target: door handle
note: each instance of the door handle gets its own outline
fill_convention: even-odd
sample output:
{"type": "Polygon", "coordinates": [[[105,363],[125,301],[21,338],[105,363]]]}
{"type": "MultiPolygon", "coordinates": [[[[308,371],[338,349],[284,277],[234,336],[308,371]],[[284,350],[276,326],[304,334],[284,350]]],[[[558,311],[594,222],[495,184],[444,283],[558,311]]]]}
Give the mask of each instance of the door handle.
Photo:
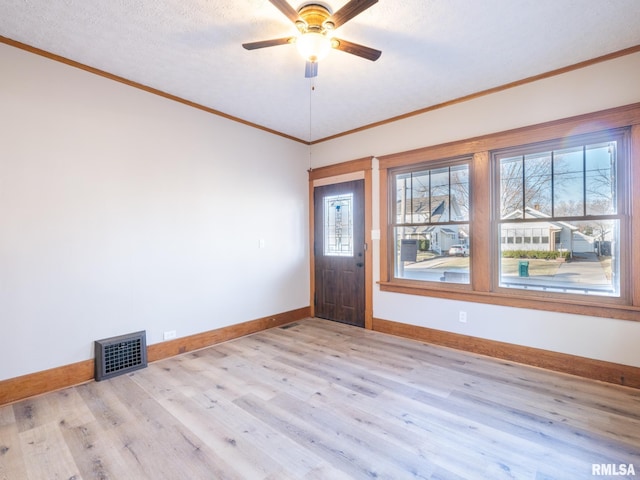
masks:
{"type": "Polygon", "coordinates": [[[364,265],[364,263],[360,262],[359,262],[355,264],[359,267],[363,267],[364,265]]]}

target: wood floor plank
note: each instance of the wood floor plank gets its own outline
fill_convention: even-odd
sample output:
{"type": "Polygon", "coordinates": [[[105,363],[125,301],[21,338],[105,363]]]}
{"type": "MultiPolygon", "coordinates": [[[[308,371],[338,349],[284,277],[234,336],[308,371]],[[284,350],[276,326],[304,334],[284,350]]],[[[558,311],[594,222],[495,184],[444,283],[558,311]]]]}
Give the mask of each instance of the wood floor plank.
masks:
{"type": "MultiPolygon", "coordinates": [[[[467,478],[510,478],[511,472],[536,471],[539,465],[554,464],[561,464],[563,474],[556,478],[583,478],[581,473],[572,475],[568,472],[576,466],[576,462],[554,450],[546,448],[531,438],[516,435],[512,432],[496,429],[492,425],[462,416],[438,405],[430,405],[418,400],[408,400],[388,390],[381,399],[387,405],[384,412],[394,420],[396,425],[411,431],[418,438],[426,438],[425,447],[436,463],[448,471],[457,472],[467,478]],[[476,470],[500,472],[499,476],[479,474],[476,470]]],[[[382,411],[370,399],[363,398],[361,402],[379,415],[382,411]]],[[[535,476],[522,475],[521,478],[534,478],[535,476]]]]}
{"type": "MultiPolygon", "coordinates": [[[[394,452],[396,448],[408,448],[417,456],[430,459],[442,471],[452,474],[456,471],[464,472],[468,475],[472,472],[481,477],[483,472],[492,467],[492,462],[502,471],[505,467],[500,465],[499,449],[495,448],[496,439],[491,451],[484,451],[475,444],[472,437],[476,435],[478,427],[472,424],[463,425],[448,421],[438,430],[434,422],[414,422],[410,417],[420,410],[424,416],[430,420],[432,415],[425,413],[422,405],[418,402],[414,402],[413,408],[401,408],[407,406],[407,402],[399,395],[390,396],[388,391],[381,395],[386,406],[383,410],[379,408],[381,398],[375,399],[361,396],[355,399],[353,395],[341,395],[341,392],[334,390],[328,395],[317,395],[308,401],[312,405],[323,405],[325,410],[337,413],[340,423],[351,425],[350,430],[357,431],[363,429],[395,445],[387,450],[394,452]],[[470,449],[462,451],[467,437],[470,449]],[[473,429],[473,435],[465,435],[463,431],[473,429]]],[[[513,443],[509,442],[509,448],[513,447],[513,443]]]]}
{"type": "Polygon", "coordinates": [[[456,390],[483,398],[489,398],[502,405],[506,410],[511,405],[518,404],[526,411],[554,422],[569,423],[575,427],[588,430],[595,426],[602,434],[617,440],[622,436],[627,437],[629,442],[637,444],[640,440],[640,423],[634,414],[627,408],[623,410],[618,409],[612,410],[611,405],[581,402],[577,400],[572,401],[570,392],[563,390],[539,392],[527,387],[525,396],[522,388],[507,382],[496,383],[482,379],[477,379],[457,386],[456,390]],[[598,415],[604,411],[609,411],[609,415],[598,415]]]}
{"type": "MultiPolygon", "coordinates": [[[[234,403],[270,426],[324,459],[339,470],[353,478],[376,478],[387,479],[402,478],[401,476],[391,475],[387,472],[374,469],[371,452],[367,451],[365,446],[337,437],[335,432],[328,428],[318,428],[308,423],[307,419],[292,414],[286,409],[249,394],[237,399],[234,403]]],[[[429,474],[428,465],[424,465],[413,478],[428,478],[429,474]]]]}
{"type": "Polygon", "coordinates": [[[96,420],[100,425],[101,429],[106,430],[114,429],[123,424],[136,422],[135,415],[120,401],[116,392],[112,387],[112,382],[108,381],[92,382],[74,388],[90,410],[96,420]]]}
{"type": "Polygon", "coordinates": [[[124,478],[146,478],[145,472],[136,461],[131,460],[127,461],[127,456],[123,454],[123,449],[113,429],[104,431],[96,420],[83,425],[75,426],[65,426],[61,428],[62,434],[81,475],[84,480],[95,479],[100,480],[124,478]]]}
{"type": "Polygon", "coordinates": [[[81,478],[79,470],[58,426],[54,423],[47,423],[19,432],[21,449],[27,466],[27,478],[31,480],[50,479],[60,479],[81,478]]]}
{"type": "Polygon", "coordinates": [[[640,390],[603,383],[317,319],[307,319],[150,364],[148,368],[100,382],[93,382],[0,407],[0,480],[49,479],[182,479],[331,480],[371,478],[584,480],[591,477],[591,464],[632,464],[640,476],[640,390]]]}
{"type": "MultiPolygon", "coordinates": [[[[411,393],[415,395],[419,392],[415,389],[409,388],[404,389],[399,385],[394,385],[390,383],[387,383],[386,386],[388,389],[405,394],[411,393]]],[[[334,405],[332,411],[340,411],[341,409],[345,409],[347,404],[353,404],[362,403],[362,399],[355,400],[351,398],[351,402],[348,402],[348,399],[344,399],[340,406],[334,405]]],[[[352,374],[358,377],[365,375],[365,371],[359,371],[352,368],[342,368],[341,371],[343,375],[350,370],[353,370],[352,374]]],[[[383,383],[381,379],[375,377],[369,374],[367,378],[380,386],[383,383]]],[[[486,462],[477,462],[478,465],[487,465],[483,468],[490,468],[491,464],[486,462]]],[[[456,467],[458,467],[461,463],[460,457],[455,456],[456,467]]],[[[455,440],[453,438],[448,446],[450,447],[456,444],[455,440]]],[[[327,361],[326,359],[321,361],[323,363],[337,361],[333,359],[327,361]]],[[[496,467],[503,471],[504,464],[502,467],[498,465],[498,462],[496,462],[496,467]]],[[[439,453],[439,457],[443,457],[447,455],[445,454],[439,453]]],[[[336,395],[334,390],[332,397],[336,395]]],[[[470,467],[467,465],[467,473],[470,467]]],[[[418,436],[413,439],[419,438],[421,436],[418,436]]],[[[492,476],[496,475],[495,471],[492,476]]],[[[403,398],[399,397],[400,401],[403,398]]],[[[451,450],[455,451],[454,449],[451,450]]]]}
{"type": "Polygon", "coordinates": [[[136,421],[117,426],[122,445],[141,464],[149,478],[203,478],[215,471],[224,478],[242,478],[235,470],[214,452],[212,448],[205,444],[144,390],[139,387],[128,375],[111,379],[112,387],[124,405],[135,414],[136,421]]]}
{"type": "Polygon", "coordinates": [[[411,444],[397,445],[393,446],[389,441],[386,435],[377,435],[372,428],[362,423],[358,418],[352,418],[344,414],[336,414],[331,409],[319,408],[318,404],[298,402],[284,393],[268,402],[274,405],[304,421],[311,431],[314,427],[318,436],[325,435],[329,438],[338,438],[341,446],[340,455],[346,454],[354,458],[361,458],[367,462],[367,468],[372,476],[392,478],[427,478],[433,467],[432,462],[411,444]],[[394,455],[388,455],[391,450],[394,455]]]}
{"type": "Polygon", "coordinates": [[[146,372],[135,376],[135,381],[152,394],[161,405],[202,441],[212,448],[216,454],[232,464],[242,478],[266,478],[271,475],[285,476],[292,473],[296,478],[301,478],[318,465],[313,460],[295,451],[295,444],[282,445],[283,441],[274,431],[263,428],[227,399],[228,390],[215,388],[187,398],[181,391],[153,388],[157,381],[146,372]]]}
{"type": "MultiPolygon", "coordinates": [[[[18,430],[15,423],[3,423],[0,423],[0,480],[21,479],[28,477],[24,454],[21,448],[21,442],[18,430]]],[[[12,411],[8,408],[0,409],[0,416],[2,416],[2,411],[12,411]]],[[[10,416],[5,413],[5,419],[10,416]]]]}

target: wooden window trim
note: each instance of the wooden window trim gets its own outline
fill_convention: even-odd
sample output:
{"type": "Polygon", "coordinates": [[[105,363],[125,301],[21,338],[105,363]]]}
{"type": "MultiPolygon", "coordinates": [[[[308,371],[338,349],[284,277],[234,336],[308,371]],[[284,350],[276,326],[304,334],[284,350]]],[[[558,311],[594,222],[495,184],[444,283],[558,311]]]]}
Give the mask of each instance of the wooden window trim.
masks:
{"type": "MultiPolygon", "coordinates": [[[[621,283],[620,296],[594,296],[578,297],[582,299],[579,303],[594,303],[598,305],[606,305],[610,306],[619,305],[625,306],[630,304],[629,288],[632,282],[631,273],[627,262],[621,261],[618,273],[621,283]]],[[[624,141],[618,143],[620,152],[624,147],[625,166],[629,160],[630,151],[629,144],[630,135],[627,126],[620,129],[608,129],[609,134],[601,134],[602,130],[594,133],[589,139],[582,136],[571,136],[576,139],[575,146],[582,146],[586,143],[604,141],[615,137],[624,141]]],[[[629,223],[631,212],[628,206],[632,190],[627,187],[628,177],[618,178],[618,183],[625,183],[619,195],[624,205],[620,205],[618,218],[621,228],[620,244],[632,245],[632,238],[630,234],[629,223]]],[[[558,292],[529,290],[523,297],[537,296],[544,301],[552,299],[563,302],[568,298],[573,298],[573,296],[558,292]]],[[[548,143],[534,144],[530,152],[538,152],[541,148],[545,151],[552,149],[565,148],[557,146],[562,142],[555,140],[548,143]]],[[[499,167],[495,160],[495,154],[502,155],[506,150],[493,151],[491,162],[495,177],[499,175],[499,167]]],[[[496,285],[492,291],[510,296],[518,290],[496,285]]],[[[503,221],[495,213],[492,232],[495,232],[503,221]]],[[[500,261],[499,255],[493,255],[493,271],[498,272],[500,261]]],[[[527,146],[519,146],[514,149],[519,152],[527,150],[527,146]]],[[[494,201],[498,204],[498,192],[494,191],[495,196],[494,201]]],[[[589,216],[583,216],[583,220],[588,220],[589,216]]],[[[509,157],[512,153],[507,151],[506,153],[509,157]]],[[[625,172],[629,170],[625,167],[625,172]]],[[[621,161],[618,166],[622,165],[621,161]]]]}
{"type": "Polygon", "coordinates": [[[631,208],[630,233],[631,239],[640,234],[640,196],[632,194],[634,188],[640,188],[640,103],[488,135],[379,157],[380,181],[380,289],[384,291],[490,304],[636,321],[640,321],[640,278],[634,278],[633,272],[640,272],[640,242],[630,242],[629,262],[632,274],[628,279],[629,296],[626,304],[617,303],[598,297],[574,297],[551,298],[547,295],[531,293],[523,294],[514,290],[506,292],[493,285],[497,261],[492,246],[491,151],[557,139],[562,137],[593,133],[612,128],[631,127],[629,151],[631,208]],[[389,252],[389,170],[398,167],[405,167],[465,155],[474,155],[471,167],[472,190],[472,209],[470,221],[472,252],[487,252],[492,254],[471,256],[471,290],[457,288],[452,284],[441,285],[393,278],[392,256],[389,252]]]}
{"type": "MultiPolygon", "coordinates": [[[[455,165],[464,165],[468,166],[469,182],[470,186],[473,182],[473,156],[467,156],[459,158],[443,159],[432,165],[428,164],[421,165],[427,170],[445,168],[449,168],[455,165]]],[[[387,202],[390,214],[387,226],[391,225],[391,231],[397,226],[393,218],[395,214],[395,201],[393,192],[389,191],[390,195],[387,202]]],[[[446,282],[447,288],[466,290],[471,290],[471,280],[467,283],[446,282]]],[[[394,278],[394,281],[401,282],[405,282],[409,285],[415,284],[420,285],[423,281],[404,278],[394,278]]],[[[469,219],[457,223],[471,226],[471,212],[469,212],[469,219]]],[[[389,272],[395,271],[395,266],[391,260],[388,263],[389,272]]],[[[402,173],[408,173],[400,169],[397,171],[393,171],[392,175],[396,175],[402,173]]],[[[437,225],[437,222],[433,223],[429,223],[429,225],[437,225]]],[[[469,195],[473,195],[473,190],[472,188],[469,195]]],[[[471,243],[470,248],[474,247],[471,243]]],[[[391,256],[395,255],[391,252],[391,256]]],[[[421,169],[421,166],[416,167],[421,169]]]]}

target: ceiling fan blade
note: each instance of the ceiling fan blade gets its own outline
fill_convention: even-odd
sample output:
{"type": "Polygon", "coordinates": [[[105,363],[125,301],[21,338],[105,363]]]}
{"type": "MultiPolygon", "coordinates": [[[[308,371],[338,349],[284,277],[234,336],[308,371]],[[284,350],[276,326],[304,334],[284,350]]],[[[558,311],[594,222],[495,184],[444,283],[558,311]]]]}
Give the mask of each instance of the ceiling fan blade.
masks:
{"type": "Polygon", "coordinates": [[[295,42],[295,37],[286,37],[282,38],[252,42],[242,44],[243,47],[248,50],[260,49],[261,48],[269,47],[291,43],[295,42]]]}
{"type": "Polygon", "coordinates": [[[332,47],[338,50],[358,56],[372,61],[376,61],[380,57],[382,52],[378,50],[341,39],[334,38],[332,40],[332,47]]]}
{"type": "Polygon", "coordinates": [[[330,20],[335,26],[336,29],[354,17],[358,15],[378,2],[378,0],[351,0],[331,16],[330,20]]]}
{"type": "Polygon", "coordinates": [[[316,62],[311,62],[307,61],[305,65],[305,78],[309,78],[316,77],[318,74],[318,63],[316,62]]]}
{"type": "Polygon", "coordinates": [[[271,3],[278,9],[288,18],[294,23],[299,20],[299,16],[296,10],[285,0],[270,0],[271,3]]]}

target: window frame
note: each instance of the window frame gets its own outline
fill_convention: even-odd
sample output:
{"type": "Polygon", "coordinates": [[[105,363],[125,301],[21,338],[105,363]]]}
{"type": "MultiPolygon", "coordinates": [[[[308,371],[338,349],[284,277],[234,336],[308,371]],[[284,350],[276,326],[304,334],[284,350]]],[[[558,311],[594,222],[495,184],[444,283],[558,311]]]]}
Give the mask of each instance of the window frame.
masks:
{"type": "MultiPolygon", "coordinates": [[[[468,226],[469,238],[472,239],[471,219],[472,203],[471,199],[472,193],[472,156],[467,156],[457,157],[415,164],[408,167],[404,166],[391,169],[388,176],[389,186],[388,207],[389,215],[387,232],[388,236],[388,244],[393,246],[389,259],[389,271],[393,281],[410,285],[430,284],[434,286],[445,285],[449,288],[471,290],[471,281],[464,283],[441,281],[418,280],[400,277],[396,276],[395,228],[414,225],[441,225],[446,226],[463,224],[468,226]],[[410,222],[398,223],[395,218],[397,201],[395,193],[396,189],[395,180],[398,175],[455,167],[462,165],[467,165],[469,195],[467,220],[428,223],[420,222],[410,222]]],[[[469,247],[469,279],[471,274],[471,265],[472,249],[469,247]]],[[[449,195],[451,195],[451,188],[449,184],[449,195]]]]}
{"type": "Polygon", "coordinates": [[[631,272],[640,272],[640,242],[631,242],[632,238],[640,233],[640,212],[640,199],[640,195],[633,196],[634,187],[640,189],[640,103],[606,110],[487,135],[379,157],[380,219],[380,278],[378,283],[381,291],[542,310],[636,321],[640,321],[640,278],[635,279],[631,272]],[[545,301],[540,301],[541,296],[507,288],[497,289],[497,267],[500,236],[495,231],[494,189],[492,151],[512,149],[528,145],[623,128],[629,129],[627,145],[628,176],[624,201],[629,211],[625,240],[629,252],[621,260],[621,269],[624,264],[626,278],[621,280],[620,298],[566,294],[556,297],[543,293],[545,301]],[[429,166],[446,159],[466,157],[472,157],[469,174],[471,205],[469,228],[471,232],[470,251],[477,253],[471,257],[469,286],[452,284],[399,279],[394,278],[392,266],[393,246],[389,236],[391,207],[389,185],[390,172],[403,167],[408,168],[421,164],[429,166]]]}
{"type": "MultiPolygon", "coordinates": [[[[565,148],[570,148],[614,140],[618,142],[616,162],[616,214],[590,216],[586,214],[586,203],[583,207],[584,216],[551,216],[552,220],[558,222],[571,222],[604,219],[614,219],[620,222],[619,249],[621,253],[626,246],[629,251],[633,241],[629,233],[630,213],[629,201],[632,191],[629,187],[630,127],[621,127],[535,143],[490,151],[492,178],[492,231],[498,243],[502,224],[512,224],[514,229],[523,228],[519,225],[537,221],[533,219],[520,219],[522,223],[512,222],[501,217],[500,192],[500,159],[512,156],[524,156],[549,151],[555,151],[565,148]]],[[[495,251],[492,277],[495,292],[506,293],[518,290],[520,295],[547,299],[552,298],[562,301],[569,299],[591,299],[603,304],[628,304],[630,291],[629,286],[631,278],[628,263],[619,258],[619,296],[598,296],[575,293],[565,293],[534,289],[530,290],[501,286],[500,267],[502,249],[499,243],[494,247],[495,251]]],[[[552,178],[552,183],[556,180],[552,178]]]]}

